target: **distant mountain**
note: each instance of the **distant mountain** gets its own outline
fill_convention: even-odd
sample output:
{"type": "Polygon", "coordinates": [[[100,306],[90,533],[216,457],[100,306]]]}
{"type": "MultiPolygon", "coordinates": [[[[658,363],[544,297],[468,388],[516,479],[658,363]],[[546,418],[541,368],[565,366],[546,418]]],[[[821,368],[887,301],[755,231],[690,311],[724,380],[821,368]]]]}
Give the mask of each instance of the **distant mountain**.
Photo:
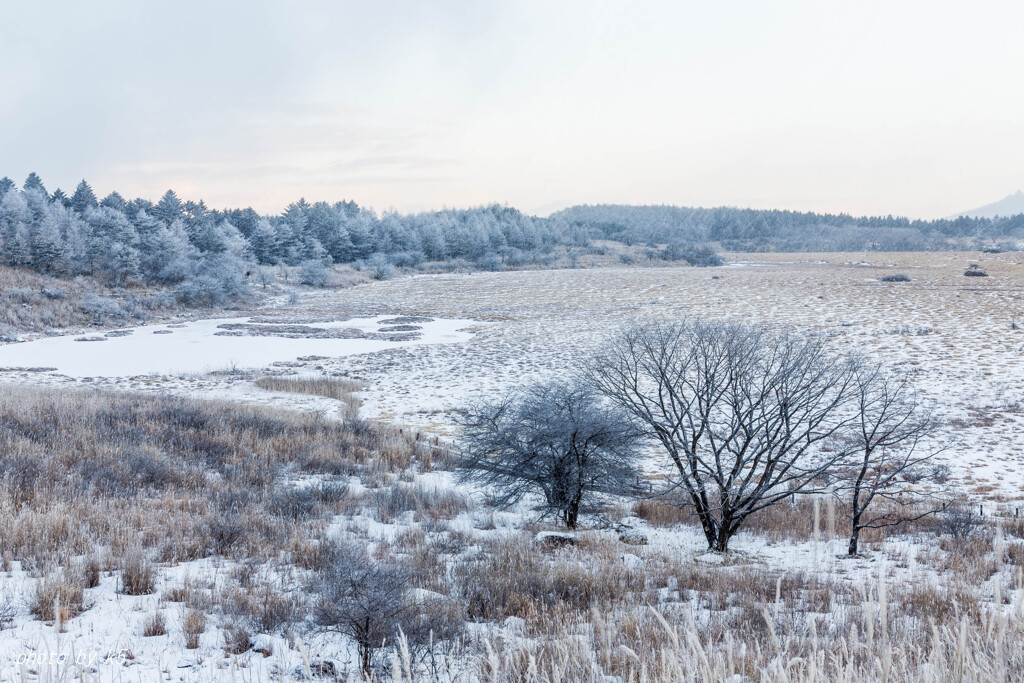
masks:
{"type": "Polygon", "coordinates": [[[999,201],[974,209],[956,214],[949,218],[957,218],[963,216],[978,218],[989,218],[997,216],[1010,216],[1024,213],[1024,192],[1020,191],[1010,195],[999,201]]]}

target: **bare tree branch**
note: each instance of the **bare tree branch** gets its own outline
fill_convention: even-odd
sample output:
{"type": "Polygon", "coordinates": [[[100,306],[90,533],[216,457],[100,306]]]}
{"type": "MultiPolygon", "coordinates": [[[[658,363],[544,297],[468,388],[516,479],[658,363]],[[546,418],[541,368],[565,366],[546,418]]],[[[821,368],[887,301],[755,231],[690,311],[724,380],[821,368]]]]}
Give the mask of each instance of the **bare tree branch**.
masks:
{"type": "Polygon", "coordinates": [[[684,491],[701,522],[710,549],[723,551],[748,516],[797,493],[815,490],[842,453],[826,447],[851,425],[853,413],[848,409],[855,379],[848,359],[829,353],[821,337],[803,337],[767,327],[712,321],[687,321],[679,323],[646,322],[624,332],[588,371],[589,384],[628,413],[666,453],[677,475],[672,484],[684,491]]]}

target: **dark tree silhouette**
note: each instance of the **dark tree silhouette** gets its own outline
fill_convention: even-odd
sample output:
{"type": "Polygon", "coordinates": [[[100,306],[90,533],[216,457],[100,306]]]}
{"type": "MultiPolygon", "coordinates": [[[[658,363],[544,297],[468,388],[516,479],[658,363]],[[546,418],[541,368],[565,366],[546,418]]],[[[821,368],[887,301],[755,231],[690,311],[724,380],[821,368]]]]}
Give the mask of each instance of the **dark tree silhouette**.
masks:
{"type": "Polygon", "coordinates": [[[512,393],[499,402],[479,405],[469,410],[462,420],[463,456],[460,465],[460,479],[491,487],[494,499],[502,506],[513,505],[529,492],[542,492],[545,502],[543,508],[546,514],[557,514],[569,529],[577,526],[581,505],[599,494],[630,494],[639,490],[634,463],[640,435],[621,411],[601,404],[598,395],[583,386],[558,383],[538,384],[512,393]]]}
{"type": "Polygon", "coordinates": [[[945,506],[933,495],[929,495],[920,484],[930,477],[926,467],[931,459],[942,450],[938,447],[923,449],[922,443],[936,432],[937,420],[922,413],[919,400],[908,375],[890,373],[880,364],[863,363],[856,366],[854,377],[854,406],[856,418],[847,441],[849,458],[841,469],[836,495],[848,500],[851,529],[848,547],[848,555],[857,555],[861,530],[895,526],[939,512],[945,506]],[[884,512],[873,514],[870,509],[877,499],[889,504],[884,512]]]}
{"type": "Polygon", "coordinates": [[[730,540],[750,515],[801,492],[820,490],[819,483],[841,456],[822,447],[852,424],[848,406],[853,394],[854,376],[850,361],[829,353],[823,340],[764,327],[723,322],[690,321],[675,323],[649,322],[623,332],[589,369],[591,386],[629,413],[664,450],[675,472],[674,486],[682,490],[700,521],[710,550],[727,552],[730,540]]]}

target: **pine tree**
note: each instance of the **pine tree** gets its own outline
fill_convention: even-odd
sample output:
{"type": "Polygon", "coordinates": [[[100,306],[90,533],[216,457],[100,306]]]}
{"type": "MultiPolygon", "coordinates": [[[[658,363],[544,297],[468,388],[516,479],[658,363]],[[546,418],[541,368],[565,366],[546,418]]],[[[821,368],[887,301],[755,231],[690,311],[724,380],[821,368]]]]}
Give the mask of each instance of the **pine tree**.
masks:
{"type": "Polygon", "coordinates": [[[277,235],[273,227],[267,219],[261,218],[257,223],[253,232],[250,237],[250,243],[255,257],[258,263],[268,265],[273,265],[279,262],[278,253],[277,235]]]}
{"type": "Polygon", "coordinates": [[[67,196],[62,189],[58,188],[51,196],[51,200],[55,203],[59,204],[64,207],[69,206],[70,200],[67,196]]]}
{"type": "Polygon", "coordinates": [[[140,238],[140,265],[146,280],[169,284],[177,284],[189,278],[193,273],[199,260],[199,253],[189,241],[181,220],[166,226],[160,224],[156,230],[144,232],[140,238]]]}
{"type": "Polygon", "coordinates": [[[117,191],[112,192],[100,202],[100,205],[106,207],[128,214],[127,207],[127,202],[117,191]]]}
{"type": "Polygon", "coordinates": [[[169,225],[176,219],[183,217],[183,205],[173,190],[168,190],[157,204],[152,210],[150,214],[169,225]]]}
{"type": "Polygon", "coordinates": [[[55,269],[59,269],[65,253],[64,243],[56,220],[48,214],[30,230],[29,244],[30,248],[32,266],[45,272],[55,269]]]}
{"type": "Polygon", "coordinates": [[[31,172],[26,179],[23,186],[23,190],[27,192],[31,190],[40,191],[43,195],[48,197],[48,194],[44,185],[40,177],[35,172],[31,172]]]}
{"type": "Polygon", "coordinates": [[[8,177],[4,176],[6,177],[0,178],[0,200],[6,194],[10,191],[16,188],[16,183],[8,177]]]}
{"type": "Polygon", "coordinates": [[[71,198],[71,207],[80,214],[84,213],[86,209],[98,206],[97,199],[90,185],[83,179],[78,185],[75,192],[71,198]]]}
{"type": "Polygon", "coordinates": [[[111,257],[108,274],[117,284],[123,284],[129,279],[139,278],[140,270],[139,255],[135,249],[122,243],[115,243],[110,250],[111,257]]]}
{"type": "Polygon", "coordinates": [[[29,260],[29,233],[27,224],[30,219],[28,204],[23,194],[15,191],[6,193],[0,201],[0,239],[4,260],[11,265],[23,264],[29,260]]]}

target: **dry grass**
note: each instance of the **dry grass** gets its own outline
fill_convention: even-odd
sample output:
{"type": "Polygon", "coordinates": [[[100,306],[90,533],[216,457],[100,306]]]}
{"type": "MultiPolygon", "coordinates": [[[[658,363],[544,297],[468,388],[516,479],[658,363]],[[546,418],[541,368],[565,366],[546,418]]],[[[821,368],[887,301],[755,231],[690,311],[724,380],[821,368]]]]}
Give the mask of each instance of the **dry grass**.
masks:
{"type": "Polygon", "coordinates": [[[291,546],[291,539],[313,536],[346,495],[346,487],[330,485],[331,479],[403,471],[415,461],[415,438],[362,423],[332,423],[292,414],[178,400],[95,393],[64,393],[13,389],[0,395],[0,510],[8,521],[0,530],[0,542],[10,558],[43,568],[52,563],[58,552],[84,555],[106,546],[116,558],[140,549],[160,561],[190,560],[213,554],[251,558],[272,558],[291,546]],[[288,499],[290,486],[279,481],[285,470],[294,475],[315,475],[328,482],[288,499]]]}
{"type": "Polygon", "coordinates": [[[95,325],[121,325],[140,322],[156,315],[165,315],[179,309],[172,294],[146,288],[112,289],[89,277],[63,278],[39,274],[26,269],[0,266],[0,340],[27,332],[49,332],[71,327],[95,325]]]}
{"type": "Polygon", "coordinates": [[[360,401],[353,394],[360,389],[360,385],[354,381],[331,377],[287,377],[271,376],[257,379],[254,384],[263,389],[271,391],[306,394],[324,397],[340,401],[346,406],[346,415],[353,418],[358,412],[360,401]]]}
{"type": "Polygon", "coordinates": [[[167,631],[164,611],[158,608],[146,618],[143,627],[143,637],[152,637],[166,635],[167,631]]]}
{"type": "Polygon", "coordinates": [[[62,570],[44,576],[36,585],[29,602],[29,609],[39,620],[56,622],[59,630],[63,630],[63,624],[80,613],[84,608],[84,588],[81,578],[68,571],[62,570]]]}
{"type": "MultiPolygon", "coordinates": [[[[312,570],[324,562],[325,548],[317,542],[329,520],[342,509],[357,510],[360,498],[349,500],[348,479],[352,474],[369,480],[392,476],[416,464],[416,437],[357,421],[338,423],[295,414],[181,400],[91,392],[54,392],[6,388],[0,395],[0,508],[6,523],[0,527],[0,544],[7,562],[20,561],[23,569],[41,575],[27,601],[39,620],[66,622],[87,607],[84,591],[99,585],[103,567],[117,574],[117,592],[133,596],[155,594],[160,565],[218,555],[276,568],[277,576],[288,575],[289,564],[312,570]],[[293,483],[301,476],[314,478],[312,486],[293,483]]],[[[283,631],[304,618],[300,601],[283,592],[278,577],[247,578],[245,607],[235,610],[263,632],[283,631]]],[[[164,591],[163,600],[186,602],[186,641],[197,643],[199,617],[224,602],[207,589],[189,583],[164,591]]],[[[463,502],[448,503],[443,496],[416,490],[414,509],[438,503],[437,511],[463,502]]]]}
{"type": "Polygon", "coordinates": [[[156,572],[154,567],[141,551],[136,550],[125,556],[121,569],[119,588],[119,592],[129,595],[146,595],[155,592],[156,572]]]}
{"type": "Polygon", "coordinates": [[[189,607],[183,612],[182,623],[182,631],[187,649],[198,649],[200,637],[205,631],[207,618],[205,613],[200,609],[189,607]]]}

